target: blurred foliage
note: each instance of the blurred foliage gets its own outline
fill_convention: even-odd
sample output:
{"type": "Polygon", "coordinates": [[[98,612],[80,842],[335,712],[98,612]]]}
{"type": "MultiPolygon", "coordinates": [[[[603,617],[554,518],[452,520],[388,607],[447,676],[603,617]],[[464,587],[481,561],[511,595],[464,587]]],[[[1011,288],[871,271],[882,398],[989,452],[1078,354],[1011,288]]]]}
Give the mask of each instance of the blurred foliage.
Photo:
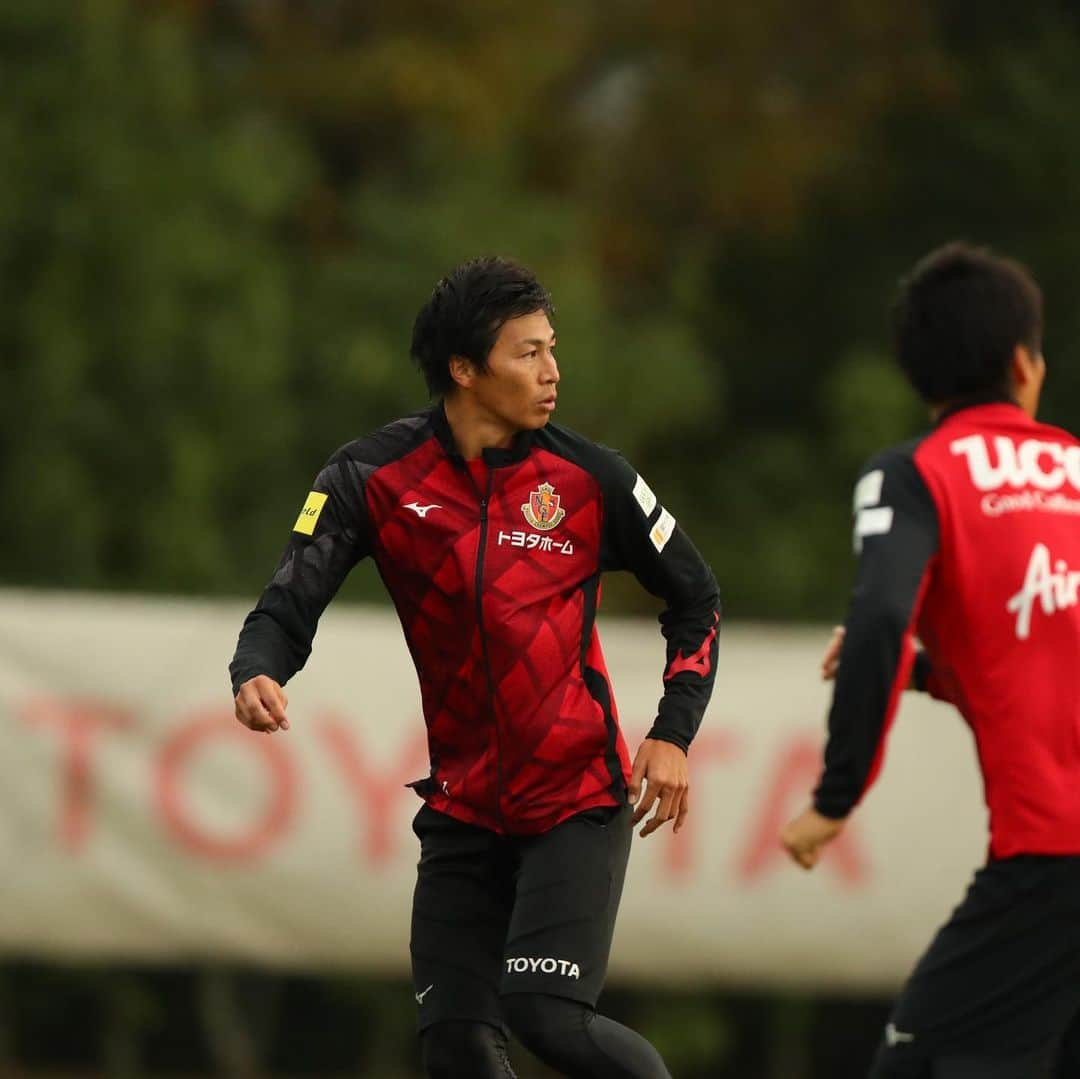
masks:
{"type": "MultiPolygon", "coordinates": [[[[510,253],[535,268],[555,296],[564,384],[559,419],[619,448],[646,474],[716,568],[728,614],[740,618],[836,618],[850,581],[848,491],[861,461],[879,446],[917,434],[924,415],[889,360],[887,305],[896,278],[925,250],[956,236],[992,244],[1030,263],[1048,297],[1046,419],[1070,426],[1080,404],[1080,306],[1072,302],[1080,234],[1080,16],[1065,0],[1012,4],[983,0],[841,0],[809,9],[790,0],[721,5],[701,0],[551,0],[546,5],[315,0],[7,0],[0,8],[0,162],[0,490],[13,518],[3,537],[6,584],[254,595],[269,573],[312,476],[336,446],[424,403],[422,382],[407,361],[411,321],[436,279],[460,259],[484,252],[510,253]]],[[[413,1052],[402,987],[378,981],[261,981],[256,974],[0,969],[0,1071],[16,1059],[61,1067],[96,1059],[113,1076],[164,1068],[223,1074],[269,1066],[295,1074],[389,1074],[413,1052]]],[[[881,1023],[883,1006],[834,1006],[667,993],[611,994],[611,1010],[660,1044],[680,1076],[859,1075],[881,1023]]],[[[639,590],[613,583],[609,606],[647,605],[639,590]]],[[[376,599],[376,574],[356,573],[347,594],[376,599]]]]}
{"type": "MultiPolygon", "coordinates": [[[[786,0],[749,5],[639,0],[510,8],[490,0],[448,6],[420,0],[378,5],[332,0],[225,1],[11,0],[0,9],[0,50],[10,90],[0,103],[0,377],[0,485],[19,522],[5,535],[7,583],[252,595],[264,583],[311,476],[336,446],[424,403],[422,383],[407,361],[410,323],[434,281],[457,260],[482,252],[508,252],[535,267],[556,298],[564,383],[559,419],[619,448],[646,474],[713,563],[733,617],[832,618],[842,609],[849,578],[847,495],[859,463],[879,445],[916,434],[922,413],[888,360],[886,305],[896,276],[929,247],[957,235],[992,243],[1030,262],[1048,293],[1049,419],[1067,423],[1080,400],[1080,308],[1070,302],[1080,219],[1080,39],[1074,7],[1046,0],[1023,8],[958,0],[838,0],[812,15],[786,0]]],[[[378,598],[376,575],[358,573],[347,595],[378,598]]],[[[619,584],[607,593],[616,608],[649,603],[619,584]]]]}

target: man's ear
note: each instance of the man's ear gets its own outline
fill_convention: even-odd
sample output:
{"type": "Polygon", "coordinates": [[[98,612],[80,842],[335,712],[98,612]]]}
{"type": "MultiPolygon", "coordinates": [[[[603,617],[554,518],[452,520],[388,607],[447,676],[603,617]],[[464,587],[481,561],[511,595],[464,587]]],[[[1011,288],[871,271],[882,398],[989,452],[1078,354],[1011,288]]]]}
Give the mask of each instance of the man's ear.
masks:
{"type": "Polygon", "coordinates": [[[1045,361],[1040,351],[1034,351],[1023,345],[1018,345],[1014,350],[1010,365],[1011,397],[1030,417],[1036,418],[1046,370],[1045,361]]]}
{"type": "Polygon", "coordinates": [[[1015,390],[1022,390],[1030,384],[1038,379],[1040,366],[1038,359],[1026,345],[1018,344],[1014,349],[1010,364],[1010,380],[1015,390]]]}
{"type": "Polygon", "coordinates": [[[1014,350],[1010,366],[1010,379],[1013,400],[1031,417],[1036,418],[1046,370],[1045,360],[1040,350],[1033,351],[1024,345],[1018,345],[1014,350]]]}
{"type": "Polygon", "coordinates": [[[466,389],[471,388],[476,376],[476,368],[472,361],[465,357],[458,355],[452,355],[449,361],[449,373],[455,385],[466,389]]]}

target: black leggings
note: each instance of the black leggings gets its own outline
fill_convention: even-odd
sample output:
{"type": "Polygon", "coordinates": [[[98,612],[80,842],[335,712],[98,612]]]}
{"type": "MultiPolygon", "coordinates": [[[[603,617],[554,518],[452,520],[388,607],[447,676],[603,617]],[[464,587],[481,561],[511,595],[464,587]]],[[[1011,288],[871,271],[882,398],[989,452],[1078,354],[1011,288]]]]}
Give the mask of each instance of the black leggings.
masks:
{"type": "Polygon", "coordinates": [[[509,1026],[520,1042],[546,1064],[564,1073],[567,1079],[672,1079],[656,1049],[639,1034],[597,1013],[587,1005],[562,998],[538,994],[514,994],[502,997],[502,1006],[509,1026]]]}
{"type": "MultiPolygon", "coordinates": [[[[512,994],[501,999],[508,1026],[521,1043],[547,1065],[563,1073],[569,1079],[672,1079],[657,1050],[636,1032],[598,1014],[585,1004],[542,994],[512,994]]],[[[514,1079],[501,1032],[484,1023],[446,1022],[430,1026],[421,1037],[424,1068],[429,1079],[514,1079]]]]}
{"type": "Polygon", "coordinates": [[[424,1073],[429,1079],[517,1079],[509,1063],[505,1035],[495,1027],[485,1023],[465,1021],[445,1021],[429,1026],[421,1035],[421,1054],[424,1073]]]}
{"type": "Polygon", "coordinates": [[[1055,1070],[1055,1046],[1046,1046],[1021,1055],[1005,1057],[999,1056],[944,1056],[924,1061],[916,1070],[909,1065],[905,1067],[891,1063],[886,1049],[880,1049],[870,1074],[870,1079],[1071,1079],[1075,1072],[1069,1070],[1055,1070]]]}

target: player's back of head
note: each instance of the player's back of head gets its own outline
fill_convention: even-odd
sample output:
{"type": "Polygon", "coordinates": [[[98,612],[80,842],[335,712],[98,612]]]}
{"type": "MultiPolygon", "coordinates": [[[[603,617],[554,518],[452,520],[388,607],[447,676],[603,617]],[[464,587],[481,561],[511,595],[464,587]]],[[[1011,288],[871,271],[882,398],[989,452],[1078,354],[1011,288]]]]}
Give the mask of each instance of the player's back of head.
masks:
{"type": "Polygon", "coordinates": [[[1041,352],[1043,311],[1041,290],[1024,265],[986,249],[956,242],[940,247],[919,261],[902,281],[892,311],[897,361],[921,398],[931,404],[994,399],[1009,396],[1011,362],[1017,346],[1026,347],[1034,356],[1041,352]]]}

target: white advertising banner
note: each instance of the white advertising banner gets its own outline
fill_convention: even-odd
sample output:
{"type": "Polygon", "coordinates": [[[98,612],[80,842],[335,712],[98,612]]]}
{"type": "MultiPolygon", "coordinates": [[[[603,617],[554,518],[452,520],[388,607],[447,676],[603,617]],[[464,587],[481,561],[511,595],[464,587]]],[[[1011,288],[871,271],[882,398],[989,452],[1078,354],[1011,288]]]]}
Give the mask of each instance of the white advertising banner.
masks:
{"type": "MultiPolygon", "coordinates": [[[[418,844],[409,827],[420,801],[403,784],[428,772],[415,675],[394,614],[385,609],[333,608],[324,616],[311,662],[289,687],[291,730],[270,736],[251,734],[234,721],[225,670],[246,608],[237,604],[44,594],[0,591],[0,951],[8,955],[164,960],[245,960],[305,969],[332,967],[403,973],[408,970],[408,923],[418,844]]],[[[690,757],[692,812],[678,838],[667,828],[634,844],[612,959],[612,979],[772,987],[808,984],[852,990],[894,988],[959,898],[985,849],[985,816],[970,734],[955,712],[920,695],[906,694],[890,743],[883,775],[818,868],[808,875],[791,864],[776,843],[780,824],[805,804],[818,772],[828,690],[816,675],[828,629],[724,626],[715,696],[690,757]]],[[[661,686],[663,643],[655,622],[600,619],[601,632],[631,755],[651,722],[661,686]]]]}

